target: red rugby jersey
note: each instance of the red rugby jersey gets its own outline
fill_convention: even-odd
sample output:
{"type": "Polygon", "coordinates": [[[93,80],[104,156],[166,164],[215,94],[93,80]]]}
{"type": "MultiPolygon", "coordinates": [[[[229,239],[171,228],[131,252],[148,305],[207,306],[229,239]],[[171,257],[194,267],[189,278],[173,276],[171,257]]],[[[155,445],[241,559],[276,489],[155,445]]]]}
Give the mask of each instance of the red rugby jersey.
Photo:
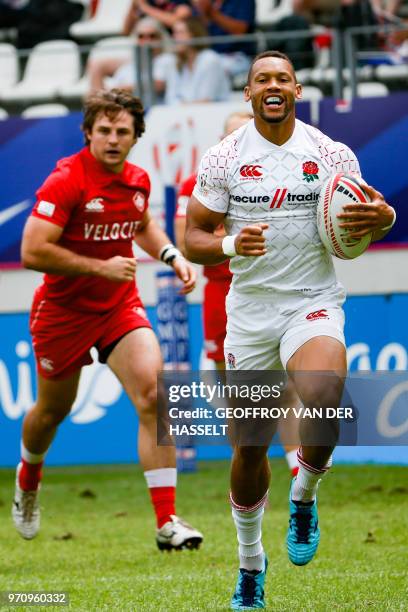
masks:
{"type": "MultiPolygon", "coordinates": [[[[190,176],[181,184],[178,195],[176,211],[176,218],[185,217],[188,203],[193,191],[197,178],[197,174],[195,173],[190,176]]],[[[226,261],[219,264],[210,266],[206,265],[203,268],[203,273],[209,280],[224,281],[229,281],[233,278],[229,268],[229,260],[226,261]]]]}
{"type": "MultiPolygon", "coordinates": [[[[46,220],[63,228],[63,232],[58,244],[80,255],[106,260],[114,256],[133,257],[132,245],[134,234],[148,206],[148,199],[150,192],[150,181],[146,171],[125,161],[124,170],[118,174],[107,169],[93,157],[87,146],[78,153],[59,161],[56,167],[37,192],[37,200],[32,212],[33,216],[46,220]]],[[[114,282],[97,276],[67,276],[52,274],[45,274],[42,290],[45,299],[53,299],[74,310],[102,312],[110,309],[137,291],[135,282],[114,282]]]]}

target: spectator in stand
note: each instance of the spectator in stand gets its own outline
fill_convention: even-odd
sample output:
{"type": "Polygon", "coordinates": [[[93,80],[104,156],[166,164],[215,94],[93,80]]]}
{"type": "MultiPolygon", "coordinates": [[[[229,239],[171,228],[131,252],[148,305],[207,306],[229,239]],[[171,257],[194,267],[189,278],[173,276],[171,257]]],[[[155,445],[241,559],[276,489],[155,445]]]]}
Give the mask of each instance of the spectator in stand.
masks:
{"type": "Polygon", "coordinates": [[[0,28],[16,28],[25,18],[27,7],[30,1],[31,0],[0,0],[0,28]]]}
{"type": "MultiPolygon", "coordinates": [[[[134,61],[129,62],[121,58],[104,58],[90,61],[87,70],[90,81],[90,90],[95,91],[101,89],[114,87],[134,91],[136,87],[136,67],[134,61]],[[104,80],[111,76],[108,82],[104,80]]],[[[136,24],[135,39],[136,44],[141,45],[162,42],[163,47],[153,47],[153,77],[155,94],[160,97],[164,93],[165,85],[165,76],[168,68],[172,61],[172,55],[163,51],[165,50],[169,37],[166,31],[158,21],[150,17],[144,17],[136,24]]]]}
{"type": "Polygon", "coordinates": [[[373,8],[377,14],[386,18],[392,18],[397,16],[398,10],[401,4],[401,0],[371,0],[373,8]]]}
{"type": "MultiPolygon", "coordinates": [[[[344,30],[351,27],[368,26],[378,25],[378,20],[375,14],[371,0],[340,0],[340,5],[334,19],[334,27],[340,30],[344,30]]],[[[358,50],[368,50],[376,49],[382,45],[380,38],[374,33],[368,33],[359,35],[354,37],[358,50]]]]}
{"type": "Polygon", "coordinates": [[[338,10],[341,0],[293,0],[295,12],[304,14],[303,15],[307,18],[310,23],[313,23],[328,26],[332,26],[333,14],[338,10]]]}
{"type": "MultiPolygon", "coordinates": [[[[29,49],[41,42],[58,39],[71,39],[69,31],[70,25],[75,22],[80,20],[84,10],[84,6],[81,2],[72,0],[31,0],[19,12],[23,11],[23,17],[17,27],[18,31],[17,36],[17,47],[24,49],[29,49]]],[[[13,5],[17,8],[24,3],[16,1],[13,5]]],[[[8,2],[9,6],[12,2],[8,2]]]]}
{"type": "MultiPolygon", "coordinates": [[[[255,0],[192,0],[195,9],[205,22],[210,36],[242,35],[254,33],[255,25],[255,0]]],[[[250,63],[250,57],[256,54],[257,50],[255,42],[227,42],[213,44],[212,48],[221,54],[226,71],[232,77],[247,71],[250,63]]]]}
{"type": "MultiPolygon", "coordinates": [[[[268,33],[279,33],[310,30],[310,26],[312,22],[312,16],[309,12],[309,2],[304,0],[294,0],[285,4],[285,8],[280,6],[276,7],[276,19],[268,33]],[[292,11],[290,14],[283,14],[283,9],[292,11]]],[[[312,67],[315,62],[312,36],[306,37],[279,39],[275,39],[272,34],[268,39],[268,47],[273,48],[288,56],[291,60],[296,70],[312,67]]]]}
{"type": "Polygon", "coordinates": [[[184,20],[177,21],[173,27],[173,38],[175,42],[173,60],[166,73],[165,94],[165,103],[169,104],[198,102],[221,101],[228,99],[230,92],[230,83],[221,58],[218,53],[202,44],[193,46],[189,43],[195,38],[202,38],[208,36],[207,30],[199,17],[190,17],[184,20]]]}
{"type": "Polygon", "coordinates": [[[177,20],[188,18],[193,12],[190,0],[133,0],[130,7],[123,26],[123,34],[126,36],[131,34],[139,19],[148,16],[156,20],[170,31],[177,20]]]}

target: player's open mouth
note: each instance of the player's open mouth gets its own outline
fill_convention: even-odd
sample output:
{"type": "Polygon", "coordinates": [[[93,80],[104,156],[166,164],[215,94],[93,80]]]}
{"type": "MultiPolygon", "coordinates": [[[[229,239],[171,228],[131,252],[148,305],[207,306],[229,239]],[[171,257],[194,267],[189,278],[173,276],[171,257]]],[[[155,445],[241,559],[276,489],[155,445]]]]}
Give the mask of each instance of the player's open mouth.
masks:
{"type": "Polygon", "coordinates": [[[106,154],[111,155],[117,156],[121,154],[120,153],[118,150],[110,150],[106,151],[106,154]]]}
{"type": "Polygon", "coordinates": [[[267,96],[263,101],[265,106],[269,108],[278,108],[282,106],[284,101],[282,97],[278,96],[267,96]]]}

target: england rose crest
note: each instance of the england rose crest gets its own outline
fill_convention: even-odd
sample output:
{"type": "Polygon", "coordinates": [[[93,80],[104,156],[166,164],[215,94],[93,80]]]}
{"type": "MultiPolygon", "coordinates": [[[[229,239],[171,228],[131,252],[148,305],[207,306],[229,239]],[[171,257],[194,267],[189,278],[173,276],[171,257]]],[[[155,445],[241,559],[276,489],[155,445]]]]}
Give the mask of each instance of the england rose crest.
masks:
{"type": "Polygon", "coordinates": [[[304,163],[303,164],[303,177],[307,182],[311,182],[319,179],[318,173],[319,171],[318,165],[314,162],[312,161],[308,161],[304,163]]]}

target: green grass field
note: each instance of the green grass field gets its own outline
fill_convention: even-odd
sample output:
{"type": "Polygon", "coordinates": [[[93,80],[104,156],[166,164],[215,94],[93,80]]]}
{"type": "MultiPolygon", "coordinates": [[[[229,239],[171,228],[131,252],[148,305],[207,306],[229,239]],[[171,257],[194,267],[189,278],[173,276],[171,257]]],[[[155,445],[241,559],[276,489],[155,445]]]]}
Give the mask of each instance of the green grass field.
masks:
{"type": "MultiPolygon", "coordinates": [[[[41,494],[42,530],[34,541],[24,541],[14,530],[10,516],[10,502],[15,474],[10,470],[0,470],[0,590],[27,591],[69,591],[71,610],[186,611],[227,610],[237,572],[236,538],[227,500],[228,482],[228,462],[210,462],[201,464],[198,473],[179,476],[178,513],[204,532],[205,542],[199,551],[159,553],[154,542],[154,522],[141,471],[138,466],[47,468],[41,494]]],[[[318,555],[308,567],[298,568],[289,564],[284,545],[287,522],[288,471],[283,462],[274,460],[269,507],[265,515],[263,541],[270,560],[266,587],[267,609],[292,612],[342,610],[408,610],[408,468],[381,466],[335,466],[320,487],[319,501],[322,536],[318,555]]],[[[40,610],[63,610],[67,608],[47,607],[40,610]]]]}

